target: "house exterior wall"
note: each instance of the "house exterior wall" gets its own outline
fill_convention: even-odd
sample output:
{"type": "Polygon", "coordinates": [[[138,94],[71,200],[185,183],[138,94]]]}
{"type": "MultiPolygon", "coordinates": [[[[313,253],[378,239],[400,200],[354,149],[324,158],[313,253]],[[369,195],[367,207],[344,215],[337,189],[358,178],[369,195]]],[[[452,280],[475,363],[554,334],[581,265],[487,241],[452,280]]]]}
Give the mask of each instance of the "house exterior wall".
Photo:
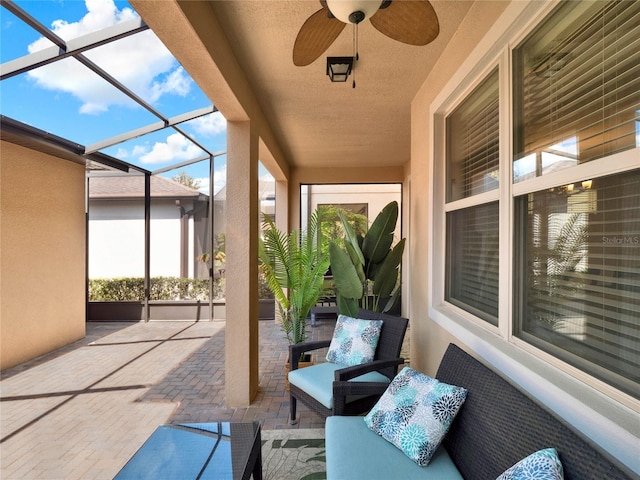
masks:
{"type": "Polygon", "coordinates": [[[337,173],[335,169],[330,169],[308,168],[304,167],[293,169],[289,185],[288,198],[289,209],[288,213],[290,229],[299,228],[301,215],[301,210],[300,187],[304,184],[322,185],[323,184],[349,184],[402,183],[405,179],[404,167],[373,167],[365,169],[357,168],[342,168],[337,173]]]}
{"type": "MultiPolygon", "coordinates": [[[[346,190],[341,184],[327,185],[311,185],[310,199],[306,199],[304,195],[301,199],[301,203],[309,202],[310,210],[312,212],[321,204],[330,204],[334,205],[345,204],[367,204],[368,210],[368,220],[370,225],[373,222],[382,209],[389,203],[394,200],[401,204],[401,186],[398,184],[380,184],[373,183],[369,184],[348,184],[346,190]]],[[[399,241],[401,237],[401,221],[397,221],[394,233],[395,241],[399,241]]],[[[306,224],[306,219],[302,218],[303,225],[306,224]]]]}
{"type": "Polygon", "coordinates": [[[89,201],[89,278],[137,277],[144,276],[144,200],[139,200],[129,201],[108,202],[100,201],[89,201]]]}
{"type": "MultiPolygon", "coordinates": [[[[89,278],[144,277],[144,203],[143,199],[125,200],[115,200],[95,199],[89,201],[89,278]]],[[[182,238],[182,229],[181,210],[176,206],[175,199],[155,199],[151,198],[151,276],[181,277],[181,255],[185,255],[186,276],[190,278],[208,276],[207,266],[196,258],[203,252],[209,250],[206,244],[207,230],[206,209],[200,201],[197,213],[189,213],[185,215],[185,239],[182,238]]],[[[194,208],[194,202],[181,199],[181,208],[188,213],[194,208]]]]}
{"type": "Polygon", "coordinates": [[[441,238],[445,232],[433,228],[431,205],[435,189],[445,188],[440,182],[434,180],[434,168],[442,166],[444,160],[436,148],[434,138],[441,138],[445,133],[434,127],[434,115],[442,100],[453,92],[465,91],[464,86],[470,77],[477,77],[484,67],[482,59],[493,46],[505,42],[503,35],[515,25],[525,9],[533,5],[522,2],[477,2],[471,8],[469,14],[412,102],[412,155],[406,182],[410,183],[409,221],[410,225],[409,256],[411,260],[409,317],[411,321],[411,363],[413,367],[431,374],[435,373],[448,343],[453,342],[490,365],[623,464],[638,474],[640,467],[637,456],[638,434],[637,412],[577,378],[569,375],[552,360],[546,360],[520,348],[510,340],[509,331],[500,335],[472,323],[461,321],[436,309],[432,303],[431,292],[434,284],[440,280],[434,265],[439,262],[431,248],[434,238],[441,238]]]}
{"type": "MultiPolygon", "coordinates": [[[[144,200],[139,200],[105,201],[90,201],[89,216],[89,278],[144,277],[144,200]]],[[[151,276],[180,276],[181,232],[180,210],[175,206],[175,200],[151,200],[151,276]]],[[[188,257],[189,275],[193,275],[195,262],[194,257],[195,253],[193,241],[194,229],[193,217],[189,216],[187,229],[189,233],[188,257]]],[[[183,202],[183,208],[188,211],[193,208],[192,202],[183,202]]]]}
{"type": "Polygon", "coordinates": [[[418,368],[434,376],[441,359],[449,343],[459,343],[456,338],[430,319],[426,294],[429,288],[428,273],[431,266],[428,251],[431,240],[429,231],[431,219],[429,212],[429,205],[432,194],[432,172],[430,168],[430,154],[433,150],[432,136],[428,133],[434,128],[429,113],[432,103],[504,10],[509,2],[484,2],[473,6],[454,37],[415,97],[412,103],[411,125],[412,136],[410,171],[411,181],[409,209],[411,234],[409,241],[409,255],[412,265],[410,276],[410,299],[409,317],[411,320],[411,363],[418,368]]]}
{"type": "Polygon", "coordinates": [[[85,184],[85,166],[40,153],[3,141],[1,145],[0,172],[0,369],[5,369],[48,352],[84,337],[85,333],[85,184]]]}

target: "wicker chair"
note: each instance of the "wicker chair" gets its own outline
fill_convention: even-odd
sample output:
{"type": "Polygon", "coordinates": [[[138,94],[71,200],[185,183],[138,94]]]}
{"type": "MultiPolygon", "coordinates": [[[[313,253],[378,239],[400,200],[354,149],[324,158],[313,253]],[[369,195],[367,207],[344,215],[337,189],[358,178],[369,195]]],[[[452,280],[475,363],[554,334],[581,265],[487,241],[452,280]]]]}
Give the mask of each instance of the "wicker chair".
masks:
{"type": "MultiPolygon", "coordinates": [[[[357,318],[369,320],[384,320],[373,363],[341,368],[336,364],[330,364],[329,371],[326,364],[319,364],[304,368],[304,376],[308,378],[321,371],[325,374],[312,379],[316,383],[310,388],[304,388],[290,383],[290,423],[296,424],[296,408],[298,400],[323,417],[334,415],[357,415],[369,411],[384,392],[404,361],[400,354],[409,319],[360,309],[357,318]],[[327,372],[333,373],[333,378],[327,376],[327,372]]],[[[299,359],[303,354],[330,346],[331,339],[291,345],[288,350],[291,363],[290,381],[295,377],[303,374],[302,370],[297,373],[299,359]]]]}

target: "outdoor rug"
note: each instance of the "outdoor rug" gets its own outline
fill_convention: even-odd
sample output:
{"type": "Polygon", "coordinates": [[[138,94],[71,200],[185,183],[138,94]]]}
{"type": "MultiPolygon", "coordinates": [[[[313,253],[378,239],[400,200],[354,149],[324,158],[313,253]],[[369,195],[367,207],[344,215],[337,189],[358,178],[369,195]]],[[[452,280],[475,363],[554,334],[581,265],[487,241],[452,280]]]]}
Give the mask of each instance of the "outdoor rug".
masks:
{"type": "Polygon", "coordinates": [[[324,433],[324,429],[281,429],[279,430],[261,430],[262,445],[263,480],[326,480],[326,467],[324,433]]]}

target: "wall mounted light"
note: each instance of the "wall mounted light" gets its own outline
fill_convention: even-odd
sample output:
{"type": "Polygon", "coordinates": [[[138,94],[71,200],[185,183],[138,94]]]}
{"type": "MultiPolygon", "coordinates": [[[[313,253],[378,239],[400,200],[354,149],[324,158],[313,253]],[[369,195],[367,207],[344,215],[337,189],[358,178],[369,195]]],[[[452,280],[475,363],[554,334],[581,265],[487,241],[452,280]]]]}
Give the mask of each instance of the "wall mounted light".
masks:
{"type": "Polygon", "coordinates": [[[327,57],[326,73],[332,82],[346,82],[352,70],[353,64],[353,57],[327,57]]]}

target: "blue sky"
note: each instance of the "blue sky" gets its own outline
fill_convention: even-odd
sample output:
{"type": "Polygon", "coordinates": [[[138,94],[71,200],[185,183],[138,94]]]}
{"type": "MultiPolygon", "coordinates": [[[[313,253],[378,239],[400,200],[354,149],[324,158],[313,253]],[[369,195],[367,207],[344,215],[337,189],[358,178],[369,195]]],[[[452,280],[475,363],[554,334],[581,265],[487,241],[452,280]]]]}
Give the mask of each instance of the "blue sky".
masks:
{"type": "MultiPolygon", "coordinates": [[[[156,117],[132,101],[74,59],[68,58],[4,80],[0,84],[0,109],[2,114],[85,146],[158,121],[156,117]]],[[[153,33],[149,30],[86,52],[86,56],[168,117],[209,106],[211,102],[153,33]]],[[[17,0],[18,5],[66,41],[138,16],[127,2],[108,0],[17,0]]],[[[200,156],[204,152],[171,129],[166,129],[106,149],[102,152],[152,171],[173,164],[200,156]]],[[[0,52],[2,64],[53,44],[4,8],[0,8],[1,43],[0,52]]],[[[226,151],[226,121],[219,112],[181,125],[186,132],[213,152],[226,151]]],[[[208,161],[185,169],[189,175],[201,180],[201,185],[208,191],[208,161]]],[[[226,156],[216,159],[215,192],[223,185],[226,177],[226,156]]],[[[165,176],[173,176],[180,171],[172,171],[165,176]]]]}

